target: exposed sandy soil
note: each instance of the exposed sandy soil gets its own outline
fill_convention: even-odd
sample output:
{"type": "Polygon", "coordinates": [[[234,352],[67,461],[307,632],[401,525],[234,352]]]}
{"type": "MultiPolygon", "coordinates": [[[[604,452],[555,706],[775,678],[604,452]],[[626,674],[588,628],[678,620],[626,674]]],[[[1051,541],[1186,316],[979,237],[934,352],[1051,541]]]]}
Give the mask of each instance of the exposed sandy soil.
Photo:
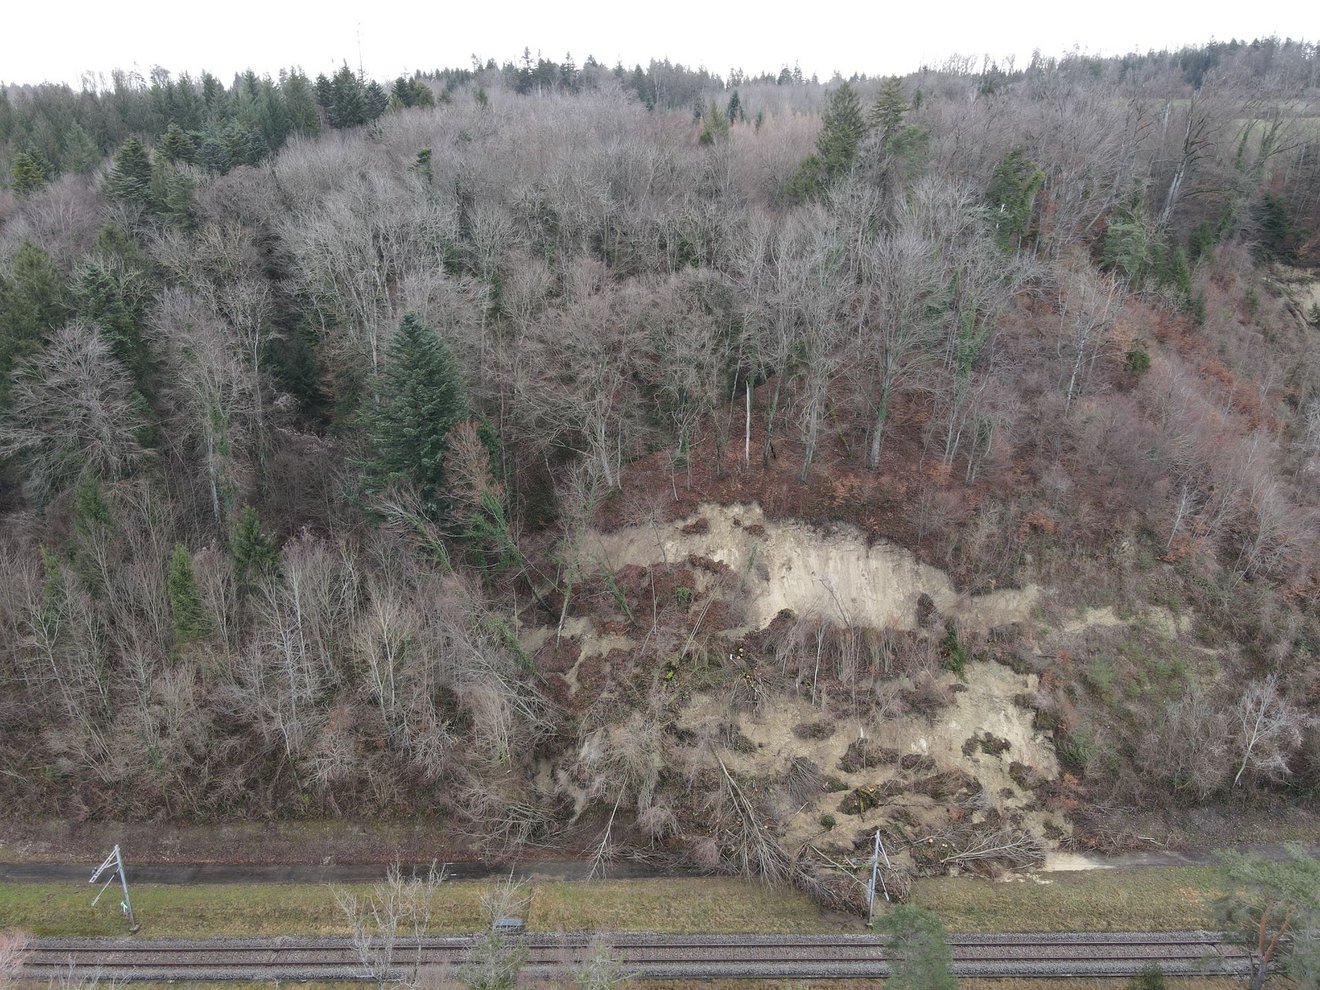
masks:
{"type": "MultiPolygon", "coordinates": [[[[821,794],[801,806],[789,821],[784,840],[791,851],[809,843],[827,852],[842,855],[852,851],[856,835],[893,822],[895,809],[904,808],[911,829],[936,828],[947,823],[950,804],[910,789],[913,778],[958,768],[980,781],[979,808],[1010,813],[1028,808],[1035,798],[1009,777],[1009,762],[1020,761],[1050,780],[1058,775],[1058,765],[1050,740],[1032,728],[1032,712],[1015,704],[1014,696],[1034,690],[1038,679],[987,661],[967,665],[963,691],[957,692],[955,703],[932,719],[910,715],[881,721],[840,719],[825,739],[803,739],[793,732],[794,726],[820,722],[821,709],[801,699],[777,698],[753,712],[737,715],[738,731],[755,746],[751,752],[731,752],[725,757],[731,768],[759,778],[783,778],[793,759],[809,759],[847,788],[821,794]],[[934,765],[909,773],[894,761],[848,771],[842,764],[850,745],[863,735],[901,756],[911,754],[930,757],[934,765]],[[860,815],[844,813],[839,807],[853,789],[894,783],[903,785],[880,805],[860,815]],[[990,755],[975,747],[969,754],[963,752],[966,741],[985,732],[1010,743],[1003,755],[990,755]],[[828,832],[820,824],[824,815],[833,815],[838,825],[828,832]]],[[[718,714],[719,701],[699,694],[680,716],[680,727],[695,728],[718,714]]],[[[1066,833],[1065,821],[1033,809],[1025,814],[1026,824],[1042,831],[1046,820],[1066,833]]],[[[950,673],[945,682],[952,685],[957,679],[950,673]]]]}
{"type": "Polygon", "coordinates": [[[1065,634],[1073,634],[1093,628],[1101,628],[1131,626],[1135,623],[1144,623],[1163,636],[1171,638],[1188,635],[1193,627],[1193,619],[1189,616],[1176,616],[1163,606],[1148,606],[1141,610],[1140,614],[1131,618],[1121,617],[1111,605],[1099,608],[1086,608],[1065,623],[1059,630],[1065,634]]]}
{"type": "Polygon", "coordinates": [[[1283,265],[1276,265],[1275,273],[1285,293],[1298,307],[1304,319],[1308,317],[1312,306],[1320,304],[1320,279],[1316,278],[1314,272],[1303,269],[1293,268],[1283,265]]]}
{"type": "MultiPolygon", "coordinates": [[[[693,556],[722,562],[747,583],[746,620],[751,629],[765,628],[781,610],[862,628],[909,630],[918,628],[918,599],[927,594],[940,614],[955,619],[968,630],[981,631],[1026,620],[1039,597],[1039,587],[998,590],[978,596],[960,594],[947,574],[918,560],[909,550],[885,541],[868,542],[862,530],[842,524],[823,531],[797,521],[769,519],[756,504],[719,506],[706,502],[687,518],[590,534],[585,549],[587,556],[610,573],[629,565],[682,562],[693,556]]],[[[700,573],[701,591],[711,580],[708,574],[700,573]]]]}

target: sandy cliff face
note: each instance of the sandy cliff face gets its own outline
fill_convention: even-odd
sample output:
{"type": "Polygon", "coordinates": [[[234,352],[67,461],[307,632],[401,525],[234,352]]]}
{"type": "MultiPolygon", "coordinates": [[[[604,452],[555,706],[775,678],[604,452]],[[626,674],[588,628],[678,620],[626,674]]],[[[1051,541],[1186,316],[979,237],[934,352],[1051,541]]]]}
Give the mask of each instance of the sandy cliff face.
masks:
{"type": "Polygon", "coordinates": [[[767,519],[757,505],[703,505],[689,518],[668,523],[628,527],[610,533],[592,533],[585,548],[588,557],[610,572],[628,565],[683,562],[693,555],[721,562],[746,582],[746,623],[752,630],[766,627],[781,610],[860,628],[910,630],[918,628],[918,601],[926,594],[939,612],[974,632],[1025,620],[1038,599],[1039,588],[1006,589],[979,596],[960,595],[945,572],[920,562],[909,550],[885,541],[870,543],[859,529],[841,524],[826,533],[801,522],[767,519]]]}

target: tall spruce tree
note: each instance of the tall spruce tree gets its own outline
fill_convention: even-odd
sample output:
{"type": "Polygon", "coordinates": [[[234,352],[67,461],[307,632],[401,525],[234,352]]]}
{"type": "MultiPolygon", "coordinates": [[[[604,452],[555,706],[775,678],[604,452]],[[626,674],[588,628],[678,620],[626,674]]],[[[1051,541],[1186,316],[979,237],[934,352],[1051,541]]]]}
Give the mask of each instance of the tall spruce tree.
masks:
{"type": "Polygon", "coordinates": [[[389,107],[389,96],[381,85],[373,80],[366,85],[363,92],[363,114],[365,122],[374,122],[384,115],[389,107]]]}
{"type": "Polygon", "coordinates": [[[101,150],[86,129],[78,123],[74,123],[64,135],[62,161],[64,168],[68,171],[80,174],[90,173],[102,160],[101,150]]]}
{"type": "Polygon", "coordinates": [[[728,102],[725,113],[729,122],[734,123],[745,119],[745,115],[740,97],[736,88],[732,93],[728,102]]]}
{"type": "Polygon", "coordinates": [[[997,240],[1005,250],[1018,250],[1030,227],[1036,194],[1045,182],[1045,174],[1028,155],[1024,146],[1014,146],[995,168],[988,194],[989,204],[996,212],[994,219],[997,240]]]}
{"type": "Polygon", "coordinates": [[[13,256],[8,277],[0,272],[0,409],[7,404],[10,385],[10,376],[17,361],[37,350],[44,336],[64,322],[70,314],[64,278],[49,255],[30,241],[24,241],[13,256]]]}
{"type": "Polygon", "coordinates": [[[826,181],[831,182],[850,171],[857,156],[858,148],[866,132],[866,125],[861,112],[860,103],[856,93],[846,81],[830,94],[828,106],[822,117],[822,130],[817,142],[817,154],[825,174],[826,181]]]}
{"type": "Polygon", "coordinates": [[[14,155],[10,168],[11,187],[18,196],[26,196],[46,185],[53,171],[49,165],[39,154],[28,151],[21,151],[14,155]]]}
{"type": "Polygon", "coordinates": [[[869,120],[870,126],[879,133],[883,147],[887,147],[902,126],[904,118],[910,108],[904,95],[901,80],[895,76],[886,81],[882,86],[870,111],[869,120]]]}
{"type": "Polygon", "coordinates": [[[251,506],[244,506],[230,542],[230,555],[235,574],[241,586],[247,587],[260,578],[274,572],[278,564],[279,550],[273,537],[262,528],[259,516],[251,506]]]}
{"type": "Polygon", "coordinates": [[[293,133],[309,136],[316,136],[320,131],[321,125],[317,105],[316,94],[310,81],[301,72],[294,72],[283,81],[282,90],[289,129],[293,133]]]}
{"type": "Polygon", "coordinates": [[[166,158],[171,163],[183,162],[189,164],[195,164],[197,156],[197,147],[194,137],[180,128],[177,124],[171,123],[162,136],[157,147],[158,152],[166,158]]]}
{"type": "Polygon", "coordinates": [[[338,129],[356,126],[366,121],[364,88],[361,81],[346,65],[342,65],[329,84],[329,104],[327,108],[327,116],[332,127],[338,129]]]}
{"type": "Polygon", "coordinates": [[[195,578],[192,554],[181,544],[176,544],[169,562],[167,581],[167,591],[171,612],[175,649],[180,650],[203,634],[205,625],[201,597],[195,578]]]}
{"type": "Polygon", "coordinates": [[[95,259],[87,263],[75,273],[73,285],[78,317],[87,322],[98,325],[111,345],[115,356],[133,375],[139,386],[143,383],[147,369],[147,352],[141,329],[143,318],[142,299],[128,288],[132,275],[122,268],[95,259]]]}
{"type": "Polygon", "coordinates": [[[699,135],[699,143],[706,146],[718,144],[727,141],[730,129],[729,118],[718,107],[716,103],[712,98],[704,117],[702,129],[699,135]]]}
{"type": "Polygon", "coordinates": [[[399,482],[414,486],[429,514],[436,516],[444,515],[447,488],[445,465],[450,430],[468,414],[466,394],[457,364],[436,331],[411,313],[404,318],[389,347],[385,365],[376,382],[375,394],[367,419],[370,453],[365,465],[365,488],[372,494],[399,482]]]}
{"type": "Polygon", "coordinates": [[[135,136],[130,136],[122,145],[114,160],[114,164],[106,185],[106,191],[113,198],[138,205],[147,211],[153,207],[152,194],[152,166],[147,150],[135,136]]]}

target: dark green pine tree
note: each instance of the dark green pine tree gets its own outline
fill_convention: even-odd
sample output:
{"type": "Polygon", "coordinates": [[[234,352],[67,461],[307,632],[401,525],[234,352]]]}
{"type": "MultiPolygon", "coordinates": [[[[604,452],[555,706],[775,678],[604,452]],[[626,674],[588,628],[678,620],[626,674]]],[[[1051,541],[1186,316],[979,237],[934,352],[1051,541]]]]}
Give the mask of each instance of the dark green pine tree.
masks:
{"type": "Polygon", "coordinates": [[[376,493],[394,484],[407,483],[416,489],[428,513],[437,517],[444,514],[447,487],[444,462],[448,449],[448,436],[452,428],[468,415],[467,398],[456,362],[436,332],[411,313],[404,318],[389,347],[385,365],[377,381],[373,405],[367,418],[370,453],[364,466],[366,491],[376,493]]]}
{"type": "Polygon", "coordinates": [[[732,123],[745,119],[744,113],[738,91],[735,89],[731,95],[725,111],[728,121],[732,123]]]}
{"type": "Polygon", "coordinates": [[[905,116],[910,108],[904,95],[901,80],[895,76],[885,82],[878,93],[869,115],[870,127],[880,133],[882,147],[888,146],[901,127],[905,116]]]}
{"type": "Polygon", "coordinates": [[[140,385],[145,375],[147,363],[145,346],[141,331],[142,314],[138,308],[138,301],[126,291],[124,273],[95,259],[82,267],[75,275],[74,286],[77,314],[80,319],[99,326],[112,346],[115,357],[129,370],[140,385]]]}
{"type": "Polygon", "coordinates": [[[45,186],[53,171],[45,160],[38,154],[28,151],[21,151],[14,155],[10,168],[11,186],[16,195],[25,197],[45,186]]]}
{"type": "Polygon", "coordinates": [[[330,101],[326,111],[332,127],[338,129],[361,125],[365,120],[364,96],[362,83],[347,65],[343,65],[335,74],[330,84],[330,101]]]}
{"type": "Polygon", "coordinates": [[[235,574],[241,586],[247,587],[257,580],[274,573],[279,562],[279,550],[273,537],[263,530],[258,514],[251,506],[244,506],[230,541],[230,555],[235,574]]]}
{"type": "Polygon", "coordinates": [[[321,387],[321,368],[317,358],[317,323],[312,317],[304,315],[298,322],[291,333],[276,337],[271,344],[270,353],[273,368],[284,391],[296,400],[302,413],[315,419],[326,416],[327,398],[321,387]]]}
{"type": "Polygon", "coordinates": [[[294,72],[285,79],[281,87],[290,133],[312,136],[319,134],[321,126],[315,91],[306,76],[298,72],[294,72]]]}
{"type": "Polygon", "coordinates": [[[109,507],[105,500],[101,485],[95,474],[89,471],[80,479],[76,493],[74,511],[74,529],[76,536],[72,550],[72,560],[74,568],[92,592],[98,595],[104,591],[102,576],[104,572],[95,549],[98,543],[103,547],[112,525],[112,518],[109,507]]]}
{"type": "Polygon", "coordinates": [[[64,278],[46,251],[25,240],[14,254],[8,276],[0,272],[0,409],[7,405],[11,373],[17,361],[36,351],[45,335],[65,322],[70,315],[64,278]]]}
{"type": "Polygon", "coordinates": [[[316,78],[313,89],[316,104],[328,114],[333,100],[333,87],[329,78],[323,73],[316,78]]]}
{"type": "Polygon", "coordinates": [[[429,184],[433,180],[432,159],[432,149],[428,147],[419,149],[412,170],[420,176],[429,184]]]}
{"type": "Polygon", "coordinates": [[[728,117],[718,107],[713,98],[709,103],[703,122],[702,130],[699,135],[699,143],[708,146],[722,143],[728,140],[730,125],[728,117]]]}
{"type": "Polygon", "coordinates": [[[157,186],[160,191],[160,203],[163,214],[174,226],[187,230],[194,226],[193,199],[195,184],[192,176],[178,169],[168,168],[161,171],[157,180],[157,186]]]}
{"type": "Polygon", "coordinates": [[[379,83],[373,80],[365,86],[363,98],[363,110],[365,122],[373,122],[381,118],[389,108],[389,96],[379,83]]]}
{"type": "Polygon", "coordinates": [[[88,540],[99,530],[109,526],[111,522],[110,509],[105,501],[101,485],[95,474],[88,472],[81,479],[76,492],[74,517],[75,531],[81,540],[88,540]]]}
{"type": "Polygon", "coordinates": [[[97,167],[102,159],[101,151],[94,140],[80,124],[75,123],[63,134],[63,145],[62,162],[66,170],[78,174],[87,174],[97,167]]]}
{"type": "MultiPolygon", "coordinates": [[[[414,78],[410,83],[412,94],[412,106],[423,108],[434,107],[436,103],[435,95],[431,88],[420,79],[414,78]]],[[[447,103],[447,93],[445,93],[446,101],[447,103]]]]}
{"type": "Polygon", "coordinates": [[[410,78],[401,75],[394,82],[391,92],[391,104],[397,108],[410,108],[413,104],[413,98],[414,94],[410,78]]]}
{"type": "Polygon", "coordinates": [[[829,104],[822,118],[822,129],[817,142],[817,154],[825,174],[826,181],[831,182],[850,171],[855,161],[860,144],[867,131],[856,92],[846,81],[830,94],[829,104]]]}
{"type": "Polygon", "coordinates": [[[106,185],[106,191],[112,198],[137,205],[148,211],[153,208],[152,195],[152,170],[150,158],[145,148],[135,136],[130,136],[122,145],[114,160],[114,164],[106,185]]]}
{"type": "Polygon", "coordinates": [[[1004,250],[1018,250],[1029,229],[1036,195],[1045,180],[1045,174],[1029,157],[1024,146],[1014,146],[995,168],[988,194],[989,204],[995,212],[994,219],[997,239],[1004,250]]]}
{"type": "Polygon", "coordinates": [[[192,556],[183,544],[176,544],[169,562],[167,581],[167,590],[174,633],[174,645],[177,652],[204,634],[205,626],[201,597],[194,574],[192,556]]]}
{"type": "Polygon", "coordinates": [[[157,151],[172,163],[178,163],[195,164],[197,160],[197,145],[194,137],[174,123],[171,123],[161,137],[157,146],[157,151]]]}
{"type": "Polygon", "coordinates": [[[213,127],[205,132],[199,146],[198,153],[198,164],[211,172],[219,174],[227,173],[232,167],[233,163],[230,151],[220,131],[213,127]]]}

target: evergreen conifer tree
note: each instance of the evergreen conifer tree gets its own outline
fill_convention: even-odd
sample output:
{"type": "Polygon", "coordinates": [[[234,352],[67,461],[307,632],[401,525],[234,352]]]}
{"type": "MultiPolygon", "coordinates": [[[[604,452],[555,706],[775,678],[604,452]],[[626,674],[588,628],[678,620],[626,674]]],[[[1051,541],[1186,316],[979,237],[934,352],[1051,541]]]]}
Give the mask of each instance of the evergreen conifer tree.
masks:
{"type": "Polygon", "coordinates": [[[846,81],[830,94],[829,104],[822,118],[822,130],[817,142],[817,153],[827,182],[831,182],[850,171],[856,158],[860,143],[866,132],[866,126],[862,116],[859,99],[850,85],[846,81]]]}
{"type": "Polygon", "coordinates": [[[107,181],[106,191],[113,198],[140,206],[144,210],[152,210],[152,171],[151,162],[146,149],[135,136],[129,136],[115,156],[113,168],[107,181]]]}
{"type": "Polygon", "coordinates": [[[699,137],[699,142],[703,145],[712,145],[726,141],[728,137],[730,128],[729,118],[718,107],[715,101],[711,100],[703,119],[703,125],[699,137]]]}
{"type": "Polygon", "coordinates": [[[109,508],[104,498],[100,482],[93,473],[87,472],[80,481],[76,493],[74,519],[76,532],[81,539],[86,539],[98,529],[109,525],[111,520],[109,508]]]}
{"type": "Polygon", "coordinates": [[[321,370],[316,353],[317,333],[315,320],[305,314],[290,333],[277,337],[272,341],[271,352],[273,368],[284,390],[295,399],[304,415],[320,418],[326,412],[327,399],[321,387],[321,370]]]}
{"type": "Polygon", "coordinates": [[[92,138],[80,124],[74,123],[64,134],[62,161],[66,170],[79,174],[88,174],[101,162],[102,156],[100,149],[92,138]]]}
{"type": "Polygon", "coordinates": [[[330,84],[330,102],[326,110],[331,126],[338,129],[356,126],[365,122],[364,96],[362,83],[347,65],[343,65],[335,74],[330,84]]]}
{"type": "Polygon", "coordinates": [[[39,155],[29,151],[21,151],[14,155],[10,168],[11,187],[18,196],[27,196],[43,187],[49,180],[52,170],[48,164],[39,155]]]}
{"type": "Polygon", "coordinates": [[[871,128],[877,130],[881,137],[882,147],[888,145],[899,131],[909,107],[903,93],[902,84],[898,77],[891,77],[882,86],[871,109],[869,120],[871,128]]]}
{"type": "Polygon", "coordinates": [[[111,526],[112,520],[109,507],[104,498],[101,485],[95,474],[91,471],[84,473],[79,482],[75,497],[74,518],[74,527],[76,538],[73,549],[73,563],[76,570],[90,589],[97,595],[103,591],[103,567],[99,566],[98,555],[94,549],[98,542],[102,542],[111,526]]]}
{"type": "Polygon", "coordinates": [[[169,563],[167,582],[167,592],[170,605],[176,651],[181,649],[201,636],[204,631],[204,620],[201,597],[195,578],[192,556],[183,544],[176,544],[169,563]]]}
{"type": "Polygon", "coordinates": [[[285,80],[282,87],[289,132],[309,136],[315,136],[320,132],[321,124],[317,106],[316,95],[311,84],[305,75],[296,72],[289,75],[285,80]]]}
{"type": "Polygon", "coordinates": [[[991,207],[995,210],[996,236],[1004,250],[1017,250],[1030,225],[1035,198],[1045,179],[1044,173],[1028,156],[1025,147],[1015,145],[995,168],[988,194],[991,207]]]}
{"type": "Polygon", "coordinates": [[[735,89],[731,95],[726,108],[726,115],[729,122],[732,123],[745,119],[744,113],[738,91],[735,89]]]}
{"type": "Polygon", "coordinates": [[[221,130],[210,126],[202,135],[197,152],[197,162],[200,166],[213,173],[222,174],[226,173],[232,168],[233,162],[229,148],[221,130]]]}
{"type": "Polygon", "coordinates": [[[364,122],[373,122],[382,117],[389,107],[389,96],[378,82],[373,80],[364,88],[363,105],[364,122]]]}
{"type": "Polygon", "coordinates": [[[420,176],[429,184],[433,180],[432,161],[432,149],[428,147],[419,149],[412,170],[420,176]]]}
{"type": "Polygon", "coordinates": [[[279,551],[273,538],[263,530],[257,512],[250,506],[244,506],[230,542],[230,554],[236,576],[241,585],[247,585],[259,578],[273,573],[278,563],[279,551]]]}
{"type": "Polygon", "coordinates": [[[0,409],[7,404],[11,373],[18,360],[36,351],[44,335],[62,324],[70,315],[64,279],[52,260],[46,252],[29,241],[24,241],[15,253],[10,265],[9,276],[0,273],[0,409]]]}
{"type": "Polygon", "coordinates": [[[99,326],[112,347],[115,356],[133,375],[140,384],[146,369],[146,353],[135,303],[126,296],[122,273],[93,259],[75,274],[74,289],[78,316],[87,322],[99,326]]]}
{"type": "Polygon", "coordinates": [[[195,139],[176,124],[171,123],[161,138],[157,150],[167,160],[172,163],[182,162],[193,165],[197,159],[197,148],[195,139]]]}
{"type": "Polygon", "coordinates": [[[442,516],[447,488],[444,464],[450,430],[467,415],[467,401],[459,370],[449,351],[436,332],[411,313],[404,318],[389,347],[386,362],[378,380],[367,424],[370,449],[364,478],[368,492],[375,493],[399,482],[414,486],[431,516],[442,516]]]}
{"type": "Polygon", "coordinates": [[[399,76],[395,81],[391,90],[391,104],[396,108],[410,108],[413,104],[413,92],[410,80],[404,76],[399,76]]]}

